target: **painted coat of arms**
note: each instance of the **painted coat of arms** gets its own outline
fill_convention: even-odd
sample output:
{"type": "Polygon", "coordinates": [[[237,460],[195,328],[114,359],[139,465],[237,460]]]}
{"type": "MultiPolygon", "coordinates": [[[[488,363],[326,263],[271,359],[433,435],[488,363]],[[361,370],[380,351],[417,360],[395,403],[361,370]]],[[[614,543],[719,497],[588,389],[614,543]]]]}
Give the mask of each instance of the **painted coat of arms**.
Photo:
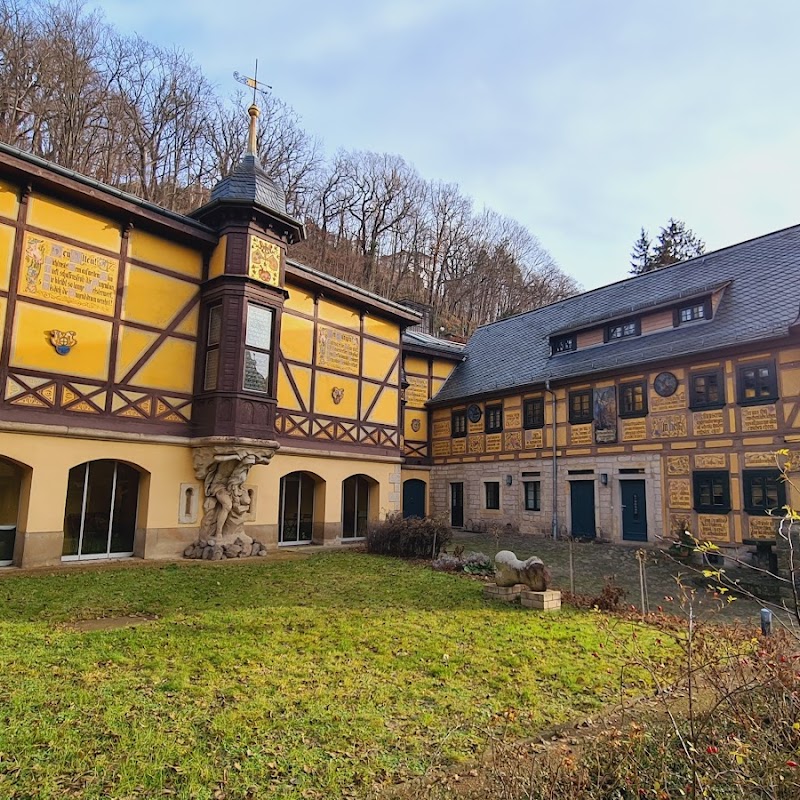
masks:
{"type": "Polygon", "coordinates": [[[250,241],[250,255],[248,271],[248,276],[269,285],[275,286],[279,285],[281,258],[281,251],[279,246],[262,238],[251,236],[250,241]]]}

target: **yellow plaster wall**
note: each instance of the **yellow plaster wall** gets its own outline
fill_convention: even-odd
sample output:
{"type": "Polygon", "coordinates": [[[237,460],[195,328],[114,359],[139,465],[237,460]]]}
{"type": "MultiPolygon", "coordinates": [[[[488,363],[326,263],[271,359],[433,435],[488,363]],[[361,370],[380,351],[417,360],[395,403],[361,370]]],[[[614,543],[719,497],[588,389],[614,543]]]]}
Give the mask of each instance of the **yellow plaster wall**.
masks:
{"type": "Polygon", "coordinates": [[[280,337],[281,351],[285,358],[311,365],[313,354],[314,325],[312,320],[299,317],[289,313],[283,313],[281,320],[281,332],[280,337]]]}
{"type": "Polygon", "coordinates": [[[138,371],[132,376],[131,383],[145,387],[185,393],[191,393],[193,388],[195,347],[195,343],[185,340],[168,337],[138,371]]]}
{"type": "Polygon", "coordinates": [[[107,379],[111,331],[110,322],[79,315],[55,308],[42,307],[27,303],[20,298],[17,303],[12,337],[10,361],[11,366],[97,379],[107,379]],[[76,332],[77,343],[66,356],[59,356],[50,342],[50,333],[53,329],[76,332]]]}
{"type": "Polygon", "coordinates": [[[325,299],[320,299],[318,307],[318,312],[320,320],[330,322],[356,330],[360,330],[360,318],[358,312],[352,309],[342,305],[325,299]]]}
{"type": "Polygon", "coordinates": [[[198,291],[196,285],[130,264],[126,280],[123,310],[123,319],[165,329],[177,314],[198,291]]]}
{"type": "Polygon", "coordinates": [[[203,272],[203,258],[201,252],[181,245],[174,242],[135,228],[130,233],[128,253],[131,258],[178,272],[196,279],[201,279],[203,272]]]}
{"type": "Polygon", "coordinates": [[[285,287],[288,291],[289,295],[284,304],[284,310],[295,311],[311,316],[314,314],[314,296],[309,291],[295,286],[287,282],[285,287]]]}
{"type": "Polygon", "coordinates": [[[140,507],[139,527],[156,528],[178,527],[179,494],[180,482],[196,483],[192,467],[191,448],[183,446],[151,443],[102,441],[90,439],[10,433],[4,432],[0,438],[0,456],[13,459],[32,468],[31,500],[25,518],[20,521],[20,530],[30,532],[50,532],[63,530],[68,474],[72,467],[88,461],[100,459],[112,459],[125,461],[150,473],[146,510],[140,507]]]}
{"type": "Polygon", "coordinates": [[[0,290],[8,291],[10,283],[10,275],[11,263],[15,238],[15,229],[7,225],[0,224],[0,290]]]}
{"type": "MultiPolygon", "coordinates": [[[[362,373],[365,377],[377,380],[384,380],[389,372],[389,368],[396,357],[398,353],[398,348],[381,344],[364,338],[363,346],[362,373]]],[[[394,380],[395,371],[393,370],[390,379],[394,380]]]]}
{"type": "Polygon", "coordinates": [[[324,372],[318,370],[316,376],[314,411],[319,414],[357,419],[358,380],[354,378],[349,378],[324,372]],[[344,394],[339,404],[334,404],[332,392],[334,388],[344,388],[344,394]]]}
{"type": "Polygon", "coordinates": [[[121,325],[119,331],[119,339],[116,362],[115,380],[120,382],[123,378],[156,340],[159,334],[151,331],[144,331],[137,328],[121,325]]]}
{"type": "MultiPolygon", "coordinates": [[[[377,400],[372,410],[369,415],[364,421],[393,425],[398,425],[398,391],[387,387],[381,390],[377,400]]],[[[362,403],[365,412],[368,407],[362,403]]],[[[370,384],[364,384],[366,388],[370,384]]]]}
{"type": "Polygon", "coordinates": [[[408,374],[413,374],[421,376],[427,376],[428,372],[428,361],[426,359],[411,355],[406,355],[404,361],[405,369],[408,374]]]}
{"type": "Polygon", "coordinates": [[[400,329],[398,325],[382,319],[365,314],[364,321],[364,332],[371,335],[399,345],[400,341],[400,329]]]}
{"type": "Polygon", "coordinates": [[[452,372],[456,365],[454,362],[441,359],[434,358],[432,373],[434,377],[446,379],[452,372]]]}
{"type": "Polygon", "coordinates": [[[227,244],[227,236],[222,236],[218,244],[212,252],[209,263],[209,279],[217,277],[225,273],[225,263],[227,244]]]}
{"type": "Polygon", "coordinates": [[[111,251],[119,252],[121,245],[121,232],[119,224],[109,219],[95,215],[72,206],[34,194],[29,198],[27,220],[28,224],[111,251]]]}
{"type": "Polygon", "coordinates": [[[15,220],[18,214],[19,202],[19,191],[17,187],[5,181],[0,181],[0,214],[15,220]]]}

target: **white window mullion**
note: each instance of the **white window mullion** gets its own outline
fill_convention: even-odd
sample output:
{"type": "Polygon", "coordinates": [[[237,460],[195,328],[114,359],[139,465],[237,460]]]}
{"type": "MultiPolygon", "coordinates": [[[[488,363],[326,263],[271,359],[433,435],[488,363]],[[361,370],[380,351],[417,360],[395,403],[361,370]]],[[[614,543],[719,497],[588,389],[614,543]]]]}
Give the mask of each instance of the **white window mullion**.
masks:
{"type": "Polygon", "coordinates": [[[84,531],[89,476],[90,465],[87,461],[85,470],[82,503],[81,515],[79,533],[79,539],[77,552],[76,556],[80,559],[82,552],[82,547],[84,531]]]}
{"type": "Polygon", "coordinates": [[[111,503],[109,517],[109,521],[107,533],[107,555],[110,555],[111,551],[111,535],[114,517],[114,510],[116,490],[118,462],[115,461],[112,482],[111,503]]]}

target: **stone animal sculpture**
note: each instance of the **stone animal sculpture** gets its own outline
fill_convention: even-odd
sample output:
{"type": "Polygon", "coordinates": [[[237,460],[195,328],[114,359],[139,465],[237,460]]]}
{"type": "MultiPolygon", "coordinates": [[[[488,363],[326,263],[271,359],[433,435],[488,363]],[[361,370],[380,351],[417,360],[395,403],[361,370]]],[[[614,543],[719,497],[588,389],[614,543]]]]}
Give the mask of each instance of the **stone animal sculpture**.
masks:
{"type": "Polygon", "coordinates": [[[495,557],[495,582],[497,586],[506,587],[522,584],[528,586],[530,590],[539,592],[548,590],[550,575],[540,558],[534,556],[524,561],[519,560],[513,552],[505,550],[497,553],[495,557]]]}

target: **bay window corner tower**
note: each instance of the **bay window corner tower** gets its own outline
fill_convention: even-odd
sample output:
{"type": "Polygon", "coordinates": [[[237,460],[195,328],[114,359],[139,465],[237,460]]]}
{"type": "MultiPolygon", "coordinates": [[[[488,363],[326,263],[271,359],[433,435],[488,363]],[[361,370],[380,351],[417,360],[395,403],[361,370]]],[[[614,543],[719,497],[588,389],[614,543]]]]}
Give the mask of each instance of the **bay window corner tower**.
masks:
{"type": "Polygon", "coordinates": [[[214,187],[208,203],[193,213],[193,217],[219,231],[219,243],[211,255],[201,293],[201,309],[192,418],[196,435],[265,439],[274,436],[276,395],[276,365],[282,308],[286,297],[284,286],[285,257],[288,245],[306,238],[303,224],[286,213],[285,195],[263,169],[256,152],[256,123],[259,111],[254,104],[250,109],[250,133],[247,153],[231,172],[214,187]]]}

